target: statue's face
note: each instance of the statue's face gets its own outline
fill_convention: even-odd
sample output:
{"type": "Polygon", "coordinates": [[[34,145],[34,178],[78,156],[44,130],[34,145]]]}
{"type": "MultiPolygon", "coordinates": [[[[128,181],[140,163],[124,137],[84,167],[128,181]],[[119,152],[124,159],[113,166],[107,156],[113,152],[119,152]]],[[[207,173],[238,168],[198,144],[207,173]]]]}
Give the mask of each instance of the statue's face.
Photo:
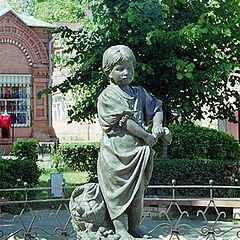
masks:
{"type": "Polygon", "coordinates": [[[134,77],[134,67],[132,61],[119,61],[114,67],[109,75],[110,79],[117,85],[123,88],[128,86],[132,81],[134,77]]]}

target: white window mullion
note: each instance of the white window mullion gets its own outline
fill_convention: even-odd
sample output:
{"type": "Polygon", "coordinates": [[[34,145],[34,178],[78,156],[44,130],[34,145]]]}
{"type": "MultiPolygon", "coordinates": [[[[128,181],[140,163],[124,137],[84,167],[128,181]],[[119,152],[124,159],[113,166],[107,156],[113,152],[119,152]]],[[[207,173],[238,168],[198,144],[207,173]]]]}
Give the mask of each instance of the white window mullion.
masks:
{"type": "Polygon", "coordinates": [[[3,86],[6,87],[7,85],[7,80],[6,76],[3,76],[2,79],[3,86]]]}
{"type": "Polygon", "coordinates": [[[31,112],[30,110],[31,102],[30,98],[31,92],[30,85],[31,87],[30,83],[28,84],[27,85],[26,91],[27,97],[26,95],[27,100],[26,98],[27,104],[27,114],[26,118],[27,118],[26,122],[27,126],[30,126],[31,121],[31,117],[30,112],[31,112]]]}

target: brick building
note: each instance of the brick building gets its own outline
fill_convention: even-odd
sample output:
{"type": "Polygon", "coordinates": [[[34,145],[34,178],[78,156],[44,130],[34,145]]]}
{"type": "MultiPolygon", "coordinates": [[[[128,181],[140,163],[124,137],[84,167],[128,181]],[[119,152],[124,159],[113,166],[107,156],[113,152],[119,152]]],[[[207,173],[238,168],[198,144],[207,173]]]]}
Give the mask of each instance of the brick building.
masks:
{"type": "Polygon", "coordinates": [[[11,117],[12,126],[8,129],[1,127],[0,132],[0,146],[19,138],[34,138],[41,142],[52,142],[56,141],[56,136],[51,121],[51,100],[50,96],[43,95],[41,100],[37,99],[36,94],[41,90],[48,87],[51,82],[49,63],[49,49],[51,49],[51,43],[52,35],[45,32],[43,34],[43,29],[55,29],[53,25],[38,20],[32,17],[16,13],[4,0],[0,0],[0,112],[1,116],[7,115],[11,117]]]}

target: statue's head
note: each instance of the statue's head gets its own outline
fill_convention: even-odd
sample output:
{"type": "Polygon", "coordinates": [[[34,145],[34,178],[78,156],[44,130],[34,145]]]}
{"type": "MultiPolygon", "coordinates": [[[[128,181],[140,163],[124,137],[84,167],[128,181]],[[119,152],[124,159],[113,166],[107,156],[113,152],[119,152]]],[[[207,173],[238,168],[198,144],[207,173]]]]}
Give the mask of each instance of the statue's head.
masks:
{"type": "Polygon", "coordinates": [[[103,55],[102,66],[103,72],[109,77],[110,74],[113,69],[119,62],[124,62],[122,61],[128,62],[132,62],[134,69],[136,65],[136,60],[134,55],[131,49],[128,47],[124,45],[117,45],[109,48],[105,51],[103,55]]]}

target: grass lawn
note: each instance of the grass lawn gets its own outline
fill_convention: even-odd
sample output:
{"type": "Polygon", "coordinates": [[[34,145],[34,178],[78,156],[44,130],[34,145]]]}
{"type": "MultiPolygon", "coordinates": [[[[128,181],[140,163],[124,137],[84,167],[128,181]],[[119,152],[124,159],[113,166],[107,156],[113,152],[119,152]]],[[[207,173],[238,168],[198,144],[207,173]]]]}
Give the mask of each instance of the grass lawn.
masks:
{"type": "MultiPolygon", "coordinates": [[[[67,171],[62,173],[66,183],[66,186],[78,186],[87,182],[88,176],[89,175],[85,172],[81,172],[70,170],[67,171]]],[[[50,179],[50,174],[53,173],[57,173],[57,172],[56,168],[52,170],[44,170],[41,175],[39,179],[39,182],[36,188],[41,187],[49,187],[48,183],[48,179],[50,179]]],[[[57,208],[60,204],[60,202],[51,202],[51,204],[47,202],[39,202],[37,203],[32,203],[27,206],[31,206],[32,209],[42,209],[57,208]]],[[[28,200],[42,200],[49,199],[49,194],[48,190],[38,190],[33,196],[29,196],[28,200]]],[[[4,211],[9,212],[15,214],[19,214],[24,205],[22,204],[16,204],[14,205],[4,206],[4,211]]],[[[69,198],[74,188],[70,189],[65,189],[65,198],[69,198]]],[[[20,199],[18,200],[22,200],[24,199],[20,199]]]]}
{"type": "MultiPolygon", "coordinates": [[[[70,170],[69,171],[63,172],[63,177],[65,180],[66,186],[77,186],[87,182],[88,176],[89,175],[85,172],[81,172],[70,170]]],[[[51,170],[44,170],[39,179],[39,182],[38,187],[48,187],[48,181],[50,178],[50,174],[53,173],[57,173],[57,170],[55,169],[51,170]]]]}
{"type": "MultiPolygon", "coordinates": [[[[87,182],[88,176],[89,175],[85,172],[81,172],[69,170],[70,171],[63,172],[63,177],[65,180],[66,186],[78,186],[83,184],[87,182]]],[[[39,184],[35,187],[48,187],[48,181],[50,178],[50,174],[53,173],[57,173],[57,170],[53,169],[54,170],[44,170],[39,179],[39,184]]],[[[48,190],[42,190],[37,192],[37,193],[34,197],[34,199],[38,200],[47,199],[49,198],[49,194],[48,190]]],[[[35,209],[45,209],[50,207],[49,203],[43,203],[32,204],[32,208],[35,209]]],[[[65,198],[69,198],[74,188],[70,189],[65,189],[65,198]]],[[[51,207],[57,207],[59,204],[59,202],[51,202],[51,207]]]]}

